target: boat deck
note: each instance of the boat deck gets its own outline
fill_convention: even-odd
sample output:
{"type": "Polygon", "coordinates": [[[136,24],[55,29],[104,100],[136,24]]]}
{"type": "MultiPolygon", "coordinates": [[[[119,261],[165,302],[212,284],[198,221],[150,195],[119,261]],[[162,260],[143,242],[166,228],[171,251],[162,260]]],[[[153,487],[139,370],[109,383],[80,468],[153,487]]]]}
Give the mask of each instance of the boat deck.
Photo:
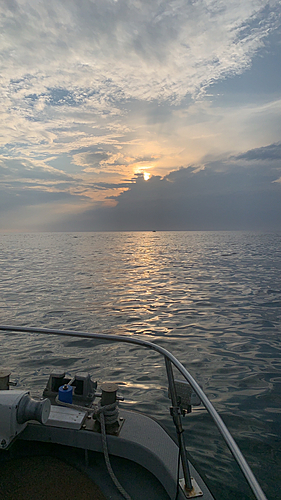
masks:
{"type": "MultiPolygon", "coordinates": [[[[48,443],[29,442],[18,439],[10,451],[0,453],[0,498],[7,500],[51,500],[92,500],[124,500],[123,496],[118,492],[109,475],[105,465],[103,453],[88,451],[86,459],[84,450],[48,443]],[[3,459],[5,453],[5,463],[3,459]]],[[[148,470],[129,460],[117,457],[110,457],[113,469],[120,482],[133,500],[169,500],[169,497],[161,484],[148,470]]]]}
{"type": "MultiPolygon", "coordinates": [[[[100,433],[92,431],[94,421],[88,418],[83,429],[76,429],[53,426],[51,422],[43,426],[36,422],[30,422],[9,450],[0,452],[0,463],[2,462],[0,477],[11,476],[8,490],[14,484],[14,496],[2,497],[6,500],[26,500],[26,496],[19,496],[23,484],[28,483],[28,492],[31,486],[35,491],[34,498],[43,500],[70,500],[81,500],[85,498],[122,500],[123,496],[119,493],[108,472],[102,450],[102,441],[100,433]],[[89,495],[83,493],[90,488],[89,478],[98,488],[89,495]],[[77,477],[78,490],[72,486],[73,482],[68,482],[68,478],[77,477]],[[55,488],[59,490],[61,495],[67,492],[65,496],[58,497],[50,492],[55,488]],[[73,473],[65,469],[68,465],[75,468],[73,473]],[[38,495],[38,483],[44,495],[38,495]],[[42,467],[42,475],[37,468],[42,467]],[[81,476],[77,476],[79,469],[81,476]],[[15,464],[12,469],[12,460],[15,464]],[[29,470],[26,464],[30,463],[29,470]]],[[[143,414],[126,410],[120,410],[120,416],[124,421],[119,436],[107,435],[111,465],[118,480],[133,500],[169,500],[173,499],[182,500],[186,498],[181,488],[177,493],[178,457],[178,447],[159,423],[143,414]]],[[[200,477],[190,463],[191,473],[204,493],[204,500],[214,499],[200,477]]],[[[183,477],[180,466],[179,477],[183,477]]],[[[65,407],[66,412],[73,411],[65,407]]]]}
{"type": "Polygon", "coordinates": [[[97,485],[92,482],[88,476],[69,464],[53,456],[46,455],[38,456],[39,455],[20,458],[15,458],[1,464],[0,477],[0,499],[11,500],[49,500],[53,499],[60,500],[67,500],[71,499],[82,500],[86,499],[103,500],[107,500],[97,485]]]}

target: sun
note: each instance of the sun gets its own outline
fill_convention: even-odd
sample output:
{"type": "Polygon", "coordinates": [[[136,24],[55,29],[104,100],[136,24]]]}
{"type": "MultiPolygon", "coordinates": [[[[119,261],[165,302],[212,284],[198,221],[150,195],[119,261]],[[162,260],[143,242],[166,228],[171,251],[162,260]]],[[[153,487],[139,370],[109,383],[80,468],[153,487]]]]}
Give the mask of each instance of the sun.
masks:
{"type": "Polygon", "coordinates": [[[144,180],[147,181],[150,179],[151,175],[149,172],[144,172],[143,175],[144,180]]]}

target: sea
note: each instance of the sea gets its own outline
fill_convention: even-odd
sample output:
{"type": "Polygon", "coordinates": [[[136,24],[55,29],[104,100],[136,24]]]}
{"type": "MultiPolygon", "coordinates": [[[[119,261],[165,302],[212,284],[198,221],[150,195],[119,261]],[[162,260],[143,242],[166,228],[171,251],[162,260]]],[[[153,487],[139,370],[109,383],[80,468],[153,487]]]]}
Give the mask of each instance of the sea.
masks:
{"type": "MultiPolygon", "coordinates": [[[[281,233],[229,232],[118,232],[80,233],[62,233],[0,234],[0,324],[5,325],[39,327],[128,336],[155,342],[175,355],[197,381],[225,422],[269,499],[281,499],[281,339],[281,233]]],[[[112,381],[118,383],[124,402],[119,405],[147,413],[157,419],[173,434],[164,362],[162,357],[156,353],[133,345],[32,334],[0,332],[0,367],[12,369],[11,379],[21,389],[30,389],[32,395],[40,396],[51,371],[63,371],[71,376],[78,372],[89,372],[97,382],[112,381]]],[[[204,476],[217,499],[253,499],[242,475],[208,413],[201,405],[183,418],[185,440],[188,452],[204,476]]]]}

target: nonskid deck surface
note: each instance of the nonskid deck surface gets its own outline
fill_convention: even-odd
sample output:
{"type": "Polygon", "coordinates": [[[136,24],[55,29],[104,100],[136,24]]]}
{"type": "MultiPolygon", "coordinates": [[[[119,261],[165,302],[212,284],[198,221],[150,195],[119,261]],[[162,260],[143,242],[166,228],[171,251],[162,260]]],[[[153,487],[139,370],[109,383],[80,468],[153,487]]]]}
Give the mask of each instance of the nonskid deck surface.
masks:
{"type": "MultiPolygon", "coordinates": [[[[80,450],[66,446],[43,443],[29,442],[18,440],[10,457],[6,451],[7,458],[12,458],[4,462],[0,459],[0,498],[4,500],[100,500],[124,500],[123,496],[119,493],[108,474],[105,464],[103,454],[96,452],[88,452],[86,463],[84,450],[80,450]]],[[[130,495],[133,500],[170,500],[161,484],[148,470],[131,461],[117,457],[111,457],[112,466],[122,485],[130,495]]]]}
{"type": "Polygon", "coordinates": [[[76,500],[107,500],[97,485],[93,483],[89,477],[77,469],[61,460],[51,456],[32,456],[23,458],[14,459],[1,465],[0,478],[0,499],[5,500],[67,500],[71,499],[76,500]]]}

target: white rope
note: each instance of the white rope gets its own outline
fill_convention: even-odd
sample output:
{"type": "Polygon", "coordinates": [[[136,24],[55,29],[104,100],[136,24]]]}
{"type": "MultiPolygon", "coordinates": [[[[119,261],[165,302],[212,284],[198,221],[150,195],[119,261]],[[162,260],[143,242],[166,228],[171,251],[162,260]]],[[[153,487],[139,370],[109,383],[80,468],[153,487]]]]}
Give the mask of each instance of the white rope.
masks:
{"type": "Polygon", "coordinates": [[[106,429],[105,425],[112,421],[111,423],[116,422],[116,416],[111,415],[117,412],[117,418],[118,416],[118,411],[117,406],[118,402],[115,402],[114,404],[102,406],[99,403],[99,408],[96,415],[101,424],[101,428],[102,442],[105,461],[107,469],[112,480],[119,491],[126,500],[132,500],[131,498],[121,485],[115,475],[111,466],[108,451],[106,435],[106,429]]]}
{"type": "Polygon", "coordinates": [[[102,406],[100,400],[96,408],[98,408],[94,413],[98,421],[100,421],[100,416],[103,414],[105,418],[105,424],[108,425],[118,422],[118,401],[115,401],[114,403],[107,405],[102,406]]]}
{"type": "Polygon", "coordinates": [[[113,424],[118,421],[118,401],[109,405],[101,406],[100,401],[97,406],[89,408],[76,405],[60,401],[57,395],[56,399],[56,403],[63,406],[81,411],[85,411],[89,414],[92,413],[97,419],[100,422],[101,428],[102,443],[105,461],[108,472],[112,480],[119,491],[126,500],[132,500],[131,498],[119,482],[114,473],[110,462],[107,443],[106,434],[106,425],[113,424]]]}
{"type": "Polygon", "coordinates": [[[75,405],[71,403],[64,402],[59,400],[58,396],[56,396],[55,400],[56,404],[62,406],[66,407],[80,411],[87,412],[88,414],[93,413],[95,413],[97,405],[96,405],[92,407],[87,407],[76,405],[75,405]]]}

